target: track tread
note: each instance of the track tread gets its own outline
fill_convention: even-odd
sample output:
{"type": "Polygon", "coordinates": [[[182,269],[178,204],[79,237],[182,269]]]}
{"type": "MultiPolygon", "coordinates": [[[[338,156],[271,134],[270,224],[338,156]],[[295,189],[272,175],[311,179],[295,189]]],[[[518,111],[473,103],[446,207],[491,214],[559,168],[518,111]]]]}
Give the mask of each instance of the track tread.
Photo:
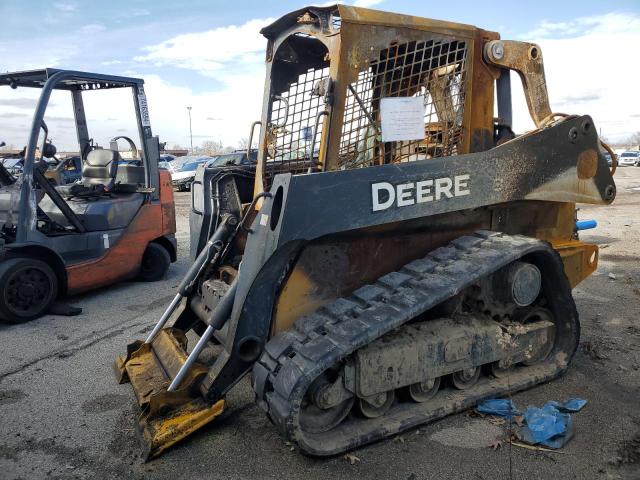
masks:
{"type": "MultiPolygon", "coordinates": [[[[336,451],[310,451],[300,444],[301,435],[295,418],[305,393],[315,378],[328,368],[340,362],[353,352],[463,290],[477,279],[494,271],[528,252],[543,249],[552,250],[544,241],[522,236],[511,236],[496,232],[479,231],[471,235],[460,237],[447,246],[436,249],[423,258],[408,263],[395,272],[384,275],[371,284],[361,287],[345,298],[340,298],[297,320],[291,330],[279,334],[268,342],[263,355],[254,368],[254,387],[259,405],[263,408],[280,431],[288,440],[298,444],[302,450],[313,455],[332,454],[336,451]],[[301,342],[299,337],[306,337],[306,341],[301,342]]],[[[361,445],[389,435],[391,431],[383,429],[375,435],[355,440],[352,446],[361,445]]]]}

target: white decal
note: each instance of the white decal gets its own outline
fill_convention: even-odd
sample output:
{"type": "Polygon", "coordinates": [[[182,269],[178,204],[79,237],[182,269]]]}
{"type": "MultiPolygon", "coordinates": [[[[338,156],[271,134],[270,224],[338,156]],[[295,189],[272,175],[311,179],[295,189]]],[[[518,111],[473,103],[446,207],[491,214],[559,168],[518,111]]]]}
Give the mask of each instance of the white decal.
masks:
{"type": "Polygon", "coordinates": [[[260,223],[261,226],[266,226],[268,223],[269,216],[265,214],[261,214],[260,223]]]}
{"type": "Polygon", "coordinates": [[[428,202],[437,201],[450,198],[469,195],[470,191],[469,183],[471,175],[465,174],[452,177],[442,177],[411,182],[394,185],[388,182],[380,182],[372,184],[371,188],[372,194],[372,208],[374,212],[385,210],[393,206],[402,207],[428,202]]]}
{"type": "Polygon", "coordinates": [[[103,241],[104,249],[109,249],[110,245],[109,242],[109,238],[108,234],[103,234],[103,241]]]}
{"type": "Polygon", "coordinates": [[[146,96],[143,90],[138,95],[138,101],[140,113],[141,121],[143,127],[150,127],[150,120],[148,106],[146,96]]]}
{"type": "Polygon", "coordinates": [[[382,98],[380,108],[382,141],[387,142],[408,140],[421,140],[425,138],[425,109],[423,96],[416,97],[400,97],[382,98]]]}
{"type": "Polygon", "coordinates": [[[454,196],[460,196],[469,195],[470,193],[468,185],[468,182],[471,176],[467,174],[465,175],[459,175],[454,178],[454,196]]]}
{"type": "Polygon", "coordinates": [[[453,182],[450,178],[444,177],[446,178],[440,178],[436,179],[435,190],[435,200],[440,200],[443,195],[451,199],[453,195],[451,191],[453,182]]]}
{"type": "Polygon", "coordinates": [[[415,199],[413,197],[412,190],[414,187],[414,183],[409,183],[405,184],[397,185],[397,206],[407,206],[411,205],[415,203],[415,199]]]}
{"type": "Polygon", "coordinates": [[[421,203],[433,201],[432,186],[433,188],[433,180],[425,180],[423,181],[416,182],[416,197],[417,203],[421,203]]]}
{"type": "Polygon", "coordinates": [[[385,182],[380,183],[372,184],[373,211],[377,211],[384,210],[388,208],[394,203],[395,199],[395,190],[393,186],[389,183],[385,182]],[[387,191],[388,199],[384,201],[380,200],[380,195],[381,191],[387,191]]]}

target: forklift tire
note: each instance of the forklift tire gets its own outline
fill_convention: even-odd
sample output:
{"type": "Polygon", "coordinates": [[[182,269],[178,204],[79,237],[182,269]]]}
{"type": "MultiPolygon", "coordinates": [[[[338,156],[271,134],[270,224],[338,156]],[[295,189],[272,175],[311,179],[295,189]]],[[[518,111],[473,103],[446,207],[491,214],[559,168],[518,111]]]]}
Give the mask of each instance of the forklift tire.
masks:
{"type": "Polygon", "coordinates": [[[144,281],[150,282],[157,281],[163,278],[168,271],[171,261],[170,254],[160,243],[150,242],[147,247],[143,255],[139,278],[144,281]]]}
{"type": "Polygon", "coordinates": [[[0,319],[13,323],[23,323],[37,318],[46,313],[58,294],[58,282],[57,277],[52,268],[43,261],[27,257],[7,258],[0,263],[0,319]]]}

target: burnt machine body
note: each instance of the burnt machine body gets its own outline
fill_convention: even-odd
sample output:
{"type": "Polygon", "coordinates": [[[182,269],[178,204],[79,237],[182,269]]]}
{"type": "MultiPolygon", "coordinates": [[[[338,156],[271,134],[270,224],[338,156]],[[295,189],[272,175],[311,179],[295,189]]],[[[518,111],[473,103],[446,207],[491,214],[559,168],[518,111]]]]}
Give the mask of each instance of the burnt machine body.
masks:
{"type": "Polygon", "coordinates": [[[615,198],[615,186],[590,116],[556,117],[548,104],[541,50],[533,44],[500,40],[498,35],[475,27],[342,6],[303,9],[285,16],[261,32],[267,37],[265,94],[260,129],[260,151],[255,171],[199,171],[194,182],[190,226],[197,257],[172,303],[147,340],[134,343],[116,365],[122,380],[130,380],[143,411],[140,428],[152,457],[221,413],[225,394],[250,370],[257,400],[285,438],[310,455],[333,455],[468,407],[488,396],[516,391],[560,376],[568,366],[579,339],[579,322],[570,290],[597,267],[597,247],[579,241],[575,226],[575,202],[608,204],[615,198]],[[519,73],[536,130],[516,137],[511,130],[509,70],[519,73]],[[200,336],[194,348],[187,349],[186,331],[200,336]],[[204,348],[215,350],[212,361],[197,361],[204,348]],[[494,93],[500,110],[494,115],[494,93]],[[416,133],[416,104],[420,121],[416,133]]]}

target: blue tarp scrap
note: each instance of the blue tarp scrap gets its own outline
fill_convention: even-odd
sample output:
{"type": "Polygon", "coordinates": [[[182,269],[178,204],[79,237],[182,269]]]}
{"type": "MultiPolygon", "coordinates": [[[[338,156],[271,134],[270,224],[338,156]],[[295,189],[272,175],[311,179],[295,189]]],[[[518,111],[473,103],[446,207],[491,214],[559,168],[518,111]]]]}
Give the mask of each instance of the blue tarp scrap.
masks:
{"type": "Polygon", "coordinates": [[[556,408],[561,412],[566,413],[574,413],[579,411],[586,405],[587,401],[583,399],[577,398],[572,398],[561,404],[557,402],[553,401],[549,401],[546,405],[552,405],[556,408]]]}
{"type": "Polygon", "coordinates": [[[477,406],[476,411],[480,413],[499,416],[501,417],[510,418],[521,414],[515,406],[515,405],[510,399],[490,399],[483,402],[477,406]]]}
{"type": "MultiPolygon", "coordinates": [[[[578,398],[572,398],[563,403],[552,401],[547,402],[542,408],[528,407],[523,414],[524,424],[517,433],[517,437],[521,440],[532,445],[540,444],[550,448],[557,449],[562,447],[573,437],[574,431],[573,422],[568,412],[574,413],[580,411],[588,401],[578,398]]],[[[483,402],[476,407],[477,412],[510,418],[520,414],[514,403],[507,399],[491,399],[483,402]]]]}
{"type": "Polygon", "coordinates": [[[549,402],[541,408],[528,407],[524,414],[525,425],[520,428],[516,434],[519,439],[525,442],[533,445],[540,444],[550,448],[557,449],[565,445],[573,436],[574,431],[571,417],[569,414],[560,412],[552,403],[558,402],[549,402]]]}

